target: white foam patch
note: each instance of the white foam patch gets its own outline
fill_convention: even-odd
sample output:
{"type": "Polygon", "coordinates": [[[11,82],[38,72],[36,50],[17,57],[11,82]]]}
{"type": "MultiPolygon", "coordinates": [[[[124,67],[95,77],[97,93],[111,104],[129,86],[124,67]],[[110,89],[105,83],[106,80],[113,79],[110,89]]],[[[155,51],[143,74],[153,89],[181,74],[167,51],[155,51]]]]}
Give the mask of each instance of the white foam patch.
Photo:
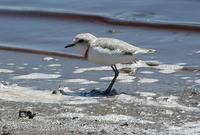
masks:
{"type": "MultiPolygon", "coordinates": [[[[59,95],[51,94],[51,91],[47,90],[35,90],[31,88],[26,87],[22,87],[15,85],[9,85],[11,86],[1,87],[0,88],[0,99],[2,99],[8,101],[26,102],[32,102],[49,103],[54,103],[71,104],[89,104],[98,103],[98,100],[95,98],[91,97],[87,97],[73,96],[59,95]]],[[[68,91],[66,87],[64,91],[68,91]]],[[[69,91],[71,91],[70,89],[69,91]]]]}
{"type": "Polygon", "coordinates": [[[13,73],[14,71],[13,70],[5,69],[0,69],[0,73],[13,73]]]}
{"type": "Polygon", "coordinates": [[[186,80],[186,79],[190,79],[192,77],[181,77],[181,79],[186,80]]]}
{"type": "Polygon", "coordinates": [[[35,70],[39,70],[39,68],[35,67],[31,69],[35,70]]]}
{"type": "Polygon", "coordinates": [[[148,92],[135,92],[141,95],[140,96],[147,97],[151,96],[149,97],[156,96],[156,93],[148,92]]]}
{"type": "Polygon", "coordinates": [[[176,72],[176,70],[181,70],[183,67],[184,66],[176,65],[163,64],[164,65],[155,66],[154,68],[162,70],[160,71],[165,70],[161,73],[171,73],[169,72],[173,73],[171,72],[176,72]]]}
{"type": "Polygon", "coordinates": [[[165,74],[171,74],[177,72],[175,70],[167,69],[163,70],[161,70],[158,72],[165,74]]]}
{"type": "Polygon", "coordinates": [[[43,60],[46,61],[50,61],[54,59],[53,57],[44,57],[43,60]]]}
{"type": "Polygon", "coordinates": [[[77,90],[82,91],[86,90],[86,88],[80,88],[77,90]]]}
{"type": "Polygon", "coordinates": [[[12,63],[7,63],[8,66],[14,66],[16,64],[12,63]]]}
{"type": "Polygon", "coordinates": [[[195,107],[190,107],[182,105],[181,106],[178,102],[178,97],[174,96],[168,96],[162,97],[158,97],[153,100],[153,99],[148,97],[144,98],[139,98],[134,96],[122,94],[115,96],[117,102],[122,103],[130,104],[131,103],[140,104],[144,105],[160,107],[175,108],[186,111],[192,111],[199,112],[200,110],[199,108],[195,107]]]}
{"type": "Polygon", "coordinates": [[[95,81],[91,81],[86,79],[67,79],[69,80],[64,80],[64,82],[69,83],[73,83],[86,84],[94,84],[99,83],[95,81]]]}
{"type": "MultiPolygon", "coordinates": [[[[74,70],[73,73],[81,73],[91,71],[108,71],[113,69],[109,66],[99,66],[101,67],[97,67],[83,68],[75,68],[75,72],[74,70]]],[[[134,63],[135,64],[118,64],[116,65],[118,70],[121,70],[119,69],[130,67],[132,71],[135,71],[135,69],[139,63],[138,64],[134,63]]]]}
{"type": "Polygon", "coordinates": [[[198,54],[200,54],[200,50],[195,52],[198,54]]]}
{"type": "Polygon", "coordinates": [[[61,75],[55,74],[51,74],[37,73],[31,73],[31,74],[16,76],[12,78],[15,79],[53,79],[61,77],[61,75]]]}
{"type": "Polygon", "coordinates": [[[124,83],[130,83],[135,81],[132,79],[128,79],[130,80],[120,80],[117,82],[124,83]]]}
{"type": "Polygon", "coordinates": [[[195,79],[195,83],[200,84],[200,79],[196,80],[195,79]]]}
{"type": "Polygon", "coordinates": [[[149,71],[142,71],[139,73],[146,74],[153,74],[155,72],[149,71]]]}
{"type": "Polygon", "coordinates": [[[52,64],[48,65],[48,67],[59,67],[63,65],[60,64],[52,64]]]}
{"type": "Polygon", "coordinates": [[[74,72],[73,70],[73,73],[81,73],[89,71],[101,71],[110,70],[112,69],[108,66],[100,66],[102,67],[97,67],[83,68],[76,68],[74,72]]]}
{"type": "Polygon", "coordinates": [[[158,79],[144,78],[140,78],[138,82],[141,83],[154,83],[160,81],[158,79]]]}
{"type": "Polygon", "coordinates": [[[183,66],[187,64],[188,63],[176,63],[176,65],[183,66]]]}

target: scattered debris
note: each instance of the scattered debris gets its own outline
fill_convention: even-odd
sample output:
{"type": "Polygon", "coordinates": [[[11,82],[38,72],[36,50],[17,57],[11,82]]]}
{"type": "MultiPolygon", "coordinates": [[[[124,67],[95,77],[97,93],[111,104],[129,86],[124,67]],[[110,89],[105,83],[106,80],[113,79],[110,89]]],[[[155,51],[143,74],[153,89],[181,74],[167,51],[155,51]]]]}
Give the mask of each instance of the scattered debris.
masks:
{"type": "Polygon", "coordinates": [[[121,124],[119,125],[121,126],[128,126],[128,124],[129,123],[125,122],[121,124]]]}
{"type": "Polygon", "coordinates": [[[2,132],[1,135],[11,135],[11,132],[5,124],[2,128],[2,132]]]}
{"type": "Polygon", "coordinates": [[[72,118],[73,120],[78,119],[78,117],[76,116],[72,118]]]}
{"type": "Polygon", "coordinates": [[[26,108],[19,110],[19,118],[24,118],[29,117],[27,118],[32,119],[36,116],[36,112],[35,114],[30,107],[28,108],[26,108]]]}

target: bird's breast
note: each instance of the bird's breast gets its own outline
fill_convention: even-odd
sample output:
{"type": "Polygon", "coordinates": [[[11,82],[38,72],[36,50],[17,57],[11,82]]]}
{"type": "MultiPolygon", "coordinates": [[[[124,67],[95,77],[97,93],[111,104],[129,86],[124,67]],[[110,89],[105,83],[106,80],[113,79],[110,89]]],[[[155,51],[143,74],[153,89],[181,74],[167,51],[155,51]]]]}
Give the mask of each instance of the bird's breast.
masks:
{"type": "Polygon", "coordinates": [[[88,54],[88,61],[92,61],[91,62],[103,65],[111,65],[119,63],[129,63],[134,61],[135,59],[133,55],[125,55],[122,53],[110,53],[106,51],[100,51],[96,49],[92,48],[90,48],[88,54]]]}

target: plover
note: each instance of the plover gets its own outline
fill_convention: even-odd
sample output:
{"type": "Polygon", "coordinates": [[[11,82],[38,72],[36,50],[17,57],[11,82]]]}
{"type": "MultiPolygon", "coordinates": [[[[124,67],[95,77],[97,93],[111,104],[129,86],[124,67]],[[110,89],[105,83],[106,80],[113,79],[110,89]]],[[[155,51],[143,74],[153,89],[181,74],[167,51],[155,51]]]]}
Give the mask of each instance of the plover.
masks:
{"type": "Polygon", "coordinates": [[[83,58],[84,59],[98,64],[111,66],[111,67],[115,74],[114,77],[109,85],[105,91],[103,91],[103,94],[108,95],[110,94],[114,83],[118,76],[119,72],[116,66],[117,63],[122,63],[120,64],[127,63],[133,63],[136,59],[136,54],[152,53],[156,51],[152,49],[145,49],[137,47],[126,42],[121,40],[112,38],[96,37],[93,35],[89,33],[82,33],[77,35],[76,35],[71,44],[65,46],[65,48],[72,47],[76,48],[82,56],[83,58]]]}

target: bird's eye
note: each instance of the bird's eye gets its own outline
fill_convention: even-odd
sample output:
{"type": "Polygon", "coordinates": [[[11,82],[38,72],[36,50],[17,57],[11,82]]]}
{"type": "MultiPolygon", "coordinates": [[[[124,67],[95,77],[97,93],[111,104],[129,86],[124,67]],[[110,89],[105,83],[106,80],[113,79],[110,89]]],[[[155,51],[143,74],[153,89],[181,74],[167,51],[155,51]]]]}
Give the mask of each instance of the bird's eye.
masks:
{"type": "Polygon", "coordinates": [[[78,43],[83,43],[84,41],[85,40],[82,39],[78,40],[78,43]]]}

